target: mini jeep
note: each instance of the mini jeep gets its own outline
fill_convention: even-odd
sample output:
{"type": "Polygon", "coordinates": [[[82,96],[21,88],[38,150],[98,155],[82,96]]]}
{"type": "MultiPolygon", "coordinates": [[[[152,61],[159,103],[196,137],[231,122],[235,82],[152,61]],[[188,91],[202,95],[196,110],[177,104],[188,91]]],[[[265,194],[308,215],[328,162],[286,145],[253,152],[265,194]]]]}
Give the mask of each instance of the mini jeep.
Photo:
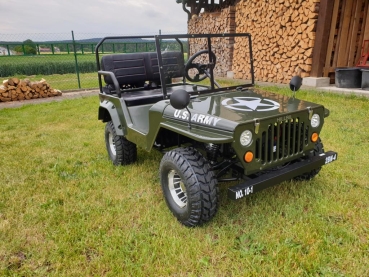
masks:
{"type": "Polygon", "coordinates": [[[167,205],[178,221],[187,226],[197,226],[211,220],[217,212],[219,204],[218,187],[220,182],[235,182],[228,190],[228,197],[237,200],[286,180],[308,180],[317,175],[322,166],[337,160],[337,153],[332,151],[325,152],[319,135],[329,111],[324,106],[295,98],[295,92],[301,87],[302,79],[296,76],[291,79],[291,97],[263,91],[254,87],[254,72],[252,47],[250,34],[218,34],[162,35],[138,37],[106,37],[99,42],[95,49],[98,72],[100,105],[97,118],[105,123],[105,141],[108,154],[114,165],[126,165],[136,162],[138,146],[148,151],[155,149],[163,153],[159,169],[161,186],[167,205]],[[157,50],[131,53],[101,54],[104,42],[138,40],[157,50]],[[229,67],[227,60],[232,60],[232,51],[238,51],[242,48],[246,60],[232,66],[248,65],[241,70],[246,74],[242,79],[228,79],[224,77],[229,67]],[[187,58],[187,52],[194,53],[187,58]]]}

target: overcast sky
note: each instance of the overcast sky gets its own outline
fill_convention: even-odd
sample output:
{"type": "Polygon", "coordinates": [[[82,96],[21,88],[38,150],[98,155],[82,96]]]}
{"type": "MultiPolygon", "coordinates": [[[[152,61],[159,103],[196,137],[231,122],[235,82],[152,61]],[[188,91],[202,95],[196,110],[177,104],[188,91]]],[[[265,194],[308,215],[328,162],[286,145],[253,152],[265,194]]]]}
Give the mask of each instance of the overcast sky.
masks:
{"type": "Polygon", "coordinates": [[[155,1],[145,0],[0,0],[0,9],[1,13],[0,22],[0,40],[16,40],[25,38],[23,34],[28,34],[27,38],[32,38],[36,40],[40,40],[42,36],[38,34],[56,34],[55,39],[65,33],[68,40],[73,29],[76,39],[85,38],[90,34],[107,35],[115,34],[120,35],[147,35],[157,34],[161,28],[163,34],[179,33],[183,33],[187,32],[187,15],[182,9],[182,4],[177,4],[175,0],[159,0],[155,1]]]}

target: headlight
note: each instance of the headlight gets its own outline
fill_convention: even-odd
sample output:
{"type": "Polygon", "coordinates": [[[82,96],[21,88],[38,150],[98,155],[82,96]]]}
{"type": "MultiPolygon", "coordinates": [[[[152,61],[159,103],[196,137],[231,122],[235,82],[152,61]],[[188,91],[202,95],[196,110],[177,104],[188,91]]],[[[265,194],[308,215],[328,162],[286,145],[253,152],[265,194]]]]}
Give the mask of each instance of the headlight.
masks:
{"type": "Polygon", "coordinates": [[[240,137],[240,142],[242,146],[247,146],[251,144],[252,140],[252,135],[251,131],[247,130],[243,132],[240,137]]]}
{"type": "Polygon", "coordinates": [[[320,116],[318,114],[314,114],[311,119],[311,125],[314,129],[315,128],[317,127],[320,126],[320,116]]]}

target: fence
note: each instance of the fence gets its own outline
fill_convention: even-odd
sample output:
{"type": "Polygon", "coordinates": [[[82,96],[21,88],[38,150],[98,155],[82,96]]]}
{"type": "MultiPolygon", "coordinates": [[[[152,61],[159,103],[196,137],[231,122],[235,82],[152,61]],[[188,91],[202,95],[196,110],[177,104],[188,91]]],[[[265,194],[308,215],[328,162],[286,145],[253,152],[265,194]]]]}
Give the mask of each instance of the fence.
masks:
{"type": "MultiPolygon", "coordinates": [[[[94,52],[96,44],[104,37],[114,35],[110,34],[83,34],[75,35],[72,30],[72,34],[51,34],[30,34],[8,35],[0,34],[0,77],[2,80],[12,77],[17,77],[21,79],[27,78],[32,81],[36,81],[44,78],[54,88],[62,90],[83,89],[98,88],[96,60],[94,52]]],[[[133,39],[127,40],[109,40],[104,43],[101,48],[100,54],[143,52],[151,52],[156,51],[154,40],[133,39]]],[[[178,50],[179,45],[174,42],[167,42],[161,46],[164,49],[178,50]]]]}

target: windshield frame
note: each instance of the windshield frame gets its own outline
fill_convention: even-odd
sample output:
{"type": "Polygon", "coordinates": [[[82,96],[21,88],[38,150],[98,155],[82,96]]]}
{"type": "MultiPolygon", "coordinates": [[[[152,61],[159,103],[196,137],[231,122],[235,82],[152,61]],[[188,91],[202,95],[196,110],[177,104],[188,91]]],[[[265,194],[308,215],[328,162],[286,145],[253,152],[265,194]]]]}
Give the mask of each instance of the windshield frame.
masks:
{"type": "Polygon", "coordinates": [[[210,89],[207,89],[199,91],[195,94],[203,94],[216,92],[235,89],[241,89],[250,87],[254,87],[255,83],[254,68],[253,63],[252,42],[250,33],[224,33],[222,34],[183,34],[161,35],[155,35],[155,41],[157,54],[158,58],[160,77],[162,81],[162,90],[164,99],[168,99],[167,91],[167,87],[171,85],[165,83],[165,74],[164,67],[160,45],[162,40],[169,39],[173,39],[181,44],[182,54],[183,52],[183,46],[181,40],[187,39],[203,38],[207,39],[207,46],[209,61],[210,62],[211,57],[212,45],[211,38],[227,38],[244,37],[248,38],[249,52],[250,59],[250,63],[251,83],[243,84],[239,84],[234,86],[230,86],[218,88],[215,88],[215,83],[214,76],[213,67],[210,67],[210,89]]]}
{"type": "MultiPolygon", "coordinates": [[[[201,90],[196,91],[196,95],[205,94],[216,92],[223,92],[235,89],[244,89],[255,86],[255,82],[252,47],[251,33],[225,33],[223,34],[178,34],[142,36],[111,36],[105,37],[99,41],[95,48],[95,54],[98,72],[98,81],[101,94],[103,92],[102,73],[100,73],[101,69],[100,56],[100,51],[104,42],[111,40],[148,39],[148,41],[152,41],[155,45],[157,55],[159,71],[161,83],[161,90],[163,95],[163,99],[168,99],[169,97],[167,92],[169,87],[174,87],[179,84],[170,84],[165,82],[166,78],[165,66],[164,65],[161,47],[161,40],[174,40],[179,44],[181,53],[184,55],[184,49],[183,44],[188,43],[189,39],[203,38],[207,40],[207,46],[209,61],[211,63],[212,38],[229,38],[246,37],[248,40],[248,47],[250,62],[249,60],[251,79],[251,83],[239,84],[233,86],[219,87],[215,87],[217,83],[214,74],[213,67],[209,66],[210,74],[210,90],[207,85],[195,85],[197,84],[187,82],[187,81],[184,73],[181,84],[196,86],[201,87],[201,90]]],[[[122,92],[117,81],[113,83],[117,94],[120,98],[122,92]]],[[[124,91],[135,91],[140,90],[139,88],[125,89],[124,91]]],[[[110,72],[105,72],[110,75],[114,75],[110,72]]]]}

